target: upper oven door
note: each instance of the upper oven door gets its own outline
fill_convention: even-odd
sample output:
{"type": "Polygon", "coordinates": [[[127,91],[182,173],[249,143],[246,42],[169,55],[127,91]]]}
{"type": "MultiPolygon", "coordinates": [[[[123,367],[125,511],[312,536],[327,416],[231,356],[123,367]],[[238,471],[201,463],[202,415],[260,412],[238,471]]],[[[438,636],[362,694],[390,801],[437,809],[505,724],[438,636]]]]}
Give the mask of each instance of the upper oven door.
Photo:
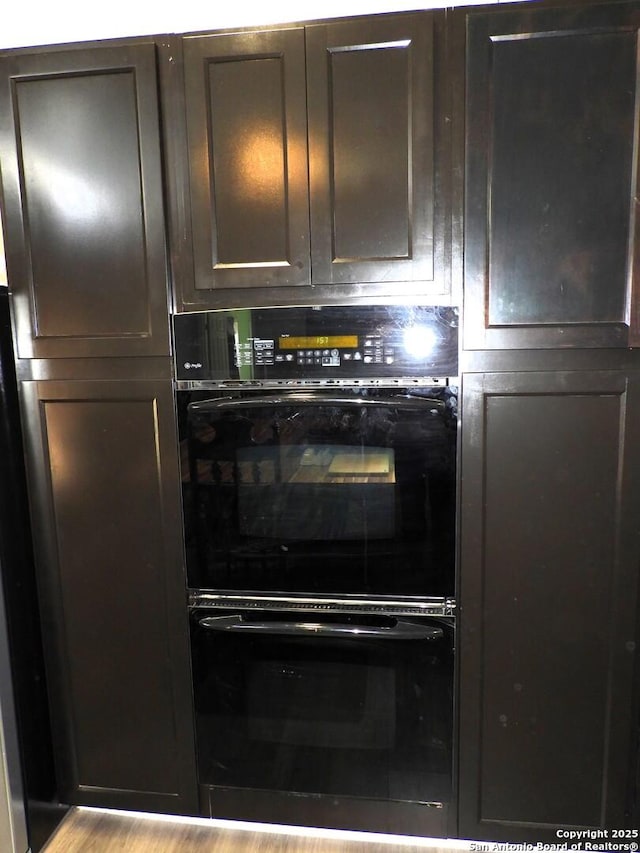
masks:
{"type": "Polygon", "coordinates": [[[222,591],[339,595],[450,596],[454,594],[456,399],[453,388],[426,388],[408,395],[380,391],[296,392],[215,397],[205,391],[178,392],[187,568],[189,587],[222,591]]]}

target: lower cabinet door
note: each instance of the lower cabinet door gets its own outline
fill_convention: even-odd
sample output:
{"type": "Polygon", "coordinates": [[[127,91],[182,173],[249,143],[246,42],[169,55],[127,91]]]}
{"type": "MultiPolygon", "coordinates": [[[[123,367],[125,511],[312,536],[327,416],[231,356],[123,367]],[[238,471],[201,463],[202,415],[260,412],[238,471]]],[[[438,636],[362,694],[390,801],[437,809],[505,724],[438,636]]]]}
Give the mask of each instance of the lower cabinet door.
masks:
{"type": "Polygon", "coordinates": [[[461,467],[460,698],[460,836],[466,838],[564,843],[568,827],[615,828],[629,827],[636,745],[634,732],[633,685],[637,633],[640,495],[640,383],[620,371],[466,375],[463,390],[461,467]]]}
{"type": "Polygon", "coordinates": [[[60,797],[71,803],[183,813],[198,812],[185,586],[182,566],[179,482],[172,390],[169,381],[27,381],[21,387],[40,599],[60,797]]]}

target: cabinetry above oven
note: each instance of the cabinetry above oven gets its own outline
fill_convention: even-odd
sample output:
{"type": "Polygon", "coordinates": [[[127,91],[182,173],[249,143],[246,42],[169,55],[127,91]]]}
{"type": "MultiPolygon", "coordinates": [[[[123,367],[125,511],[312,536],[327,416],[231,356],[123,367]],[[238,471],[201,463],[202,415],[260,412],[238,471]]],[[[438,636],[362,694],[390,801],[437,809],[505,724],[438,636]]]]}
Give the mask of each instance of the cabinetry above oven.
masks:
{"type": "Polygon", "coordinates": [[[173,89],[164,109],[169,112],[167,148],[177,153],[169,161],[177,204],[172,211],[176,248],[176,309],[185,311],[256,305],[335,304],[348,300],[402,298],[448,303],[451,297],[451,219],[450,90],[444,10],[355,18],[241,32],[195,33],[173,40],[166,54],[166,76],[173,89]]]}

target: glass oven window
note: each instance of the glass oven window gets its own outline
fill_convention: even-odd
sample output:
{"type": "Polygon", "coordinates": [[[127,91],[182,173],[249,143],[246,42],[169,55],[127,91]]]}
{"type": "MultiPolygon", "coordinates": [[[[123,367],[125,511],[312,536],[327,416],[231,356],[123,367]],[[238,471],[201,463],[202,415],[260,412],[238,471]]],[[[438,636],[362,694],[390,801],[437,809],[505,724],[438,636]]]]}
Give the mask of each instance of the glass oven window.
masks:
{"type": "Polygon", "coordinates": [[[361,797],[410,802],[448,802],[451,798],[453,647],[453,628],[441,622],[409,619],[410,639],[393,638],[393,632],[404,628],[391,617],[322,613],[323,631],[316,634],[310,617],[298,612],[268,613],[196,610],[191,615],[198,750],[199,780],[204,785],[361,797]],[[348,635],[348,628],[359,629],[364,633],[348,635]]]}
{"type": "Polygon", "coordinates": [[[280,541],[316,542],[342,540],[391,539],[395,536],[395,516],[394,493],[395,477],[394,452],[392,448],[343,445],[287,445],[240,448],[237,453],[237,468],[238,532],[242,536],[254,539],[276,539],[280,541]]]}

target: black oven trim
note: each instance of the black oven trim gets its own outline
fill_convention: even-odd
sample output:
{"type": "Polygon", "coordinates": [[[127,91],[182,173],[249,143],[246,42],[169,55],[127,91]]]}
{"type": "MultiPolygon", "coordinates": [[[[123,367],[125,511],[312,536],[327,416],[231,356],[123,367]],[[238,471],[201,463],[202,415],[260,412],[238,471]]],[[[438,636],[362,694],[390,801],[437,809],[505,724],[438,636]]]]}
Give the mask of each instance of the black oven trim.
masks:
{"type": "Polygon", "coordinates": [[[452,621],[455,617],[456,603],[454,598],[422,597],[418,599],[392,598],[366,598],[359,596],[342,595],[338,597],[316,596],[265,595],[257,593],[236,594],[203,589],[193,589],[188,592],[188,603],[190,608],[213,608],[260,610],[294,610],[310,612],[332,612],[441,617],[452,621]]]}
{"type": "Polygon", "coordinates": [[[190,380],[178,379],[174,380],[175,390],[179,391],[202,390],[225,390],[251,391],[299,388],[309,389],[354,388],[364,387],[371,388],[390,389],[424,387],[459,386],[459,377],[437,377],[425,375],[417,377],[378,377],[345,379],[336,377],[319,379],[299,378],[282,379],[238,380],[233,379],[217,380],[190,380]]]}
{"type": "Polygon", "coordinates": [[[380,832],[427,838],[443,838],[456,836],[455,802],[410,802],[352,797],[331,797],[293,792],[270,791],[262,789],[240,788],[199,784],[200,814],[209,818],[272,823],[285,823],[292,826],[310,826],[351,831],[380,832]]]}

